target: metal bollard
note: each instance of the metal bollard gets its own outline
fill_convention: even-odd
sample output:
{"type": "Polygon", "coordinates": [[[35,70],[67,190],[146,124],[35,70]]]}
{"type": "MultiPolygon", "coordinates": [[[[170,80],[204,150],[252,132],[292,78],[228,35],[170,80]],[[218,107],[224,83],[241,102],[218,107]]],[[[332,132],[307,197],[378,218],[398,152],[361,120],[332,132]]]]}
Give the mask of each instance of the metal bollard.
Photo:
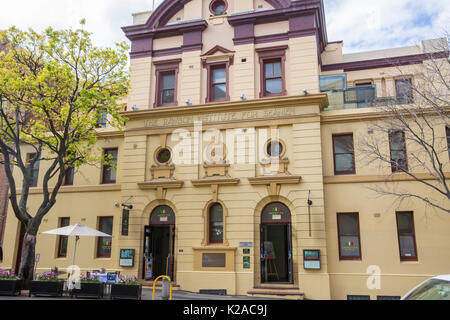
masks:
{"type": "Polygon", "coordinates": [[[162,289],[162,300],[169,300],[170,294],[170,283],[167,278],[163,278],[162,289]]]}

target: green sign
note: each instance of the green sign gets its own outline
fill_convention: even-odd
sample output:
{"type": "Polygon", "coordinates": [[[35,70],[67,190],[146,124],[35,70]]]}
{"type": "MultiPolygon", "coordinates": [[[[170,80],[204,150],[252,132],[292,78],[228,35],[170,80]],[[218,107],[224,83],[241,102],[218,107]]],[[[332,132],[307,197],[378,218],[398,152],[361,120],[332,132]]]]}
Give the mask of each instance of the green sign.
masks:
{"type": "Polygon", "coordinates": [[[244,256],[243,259],[243,268],[246,269],[250,269],[251,267],[250,260],[250,256],[244,256]]]}

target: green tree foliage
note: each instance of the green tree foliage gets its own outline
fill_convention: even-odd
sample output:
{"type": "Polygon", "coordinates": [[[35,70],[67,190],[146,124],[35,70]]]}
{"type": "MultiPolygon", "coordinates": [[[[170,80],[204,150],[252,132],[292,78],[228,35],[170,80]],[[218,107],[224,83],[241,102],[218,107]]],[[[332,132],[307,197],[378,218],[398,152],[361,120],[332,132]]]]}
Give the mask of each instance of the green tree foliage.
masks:
{"type": "Polygon", "coordinates": [[[117,43],[114,49],[93,46],[90,33],[82,29],[55,30],[50,27],[40,34],[32,30],[22,31],[13,27],[7,30],[0,30],[0,86],[1,109],[0,114],[0,150],[10,186],[10,202],[15,215],[25,227],[26,232],[23,246],[20,276],[30,279],[34,265],[34,250],[38,229],[43,218],[53,206],[66,174],[73,167],[79,167],[88,163],[99,161],[98,153],[93,151],[97,140],[98,122],[106,117],[112,126],[121,130],[125,120],[121,118],[119,101],[126,95],[128,83],[127,55],[128,47],[125,43],[117,43]],[[47,161],[50,165],[42,177],[42,200],[36,212],[28,212],[28,202],[29,190],[33,180],[32,169],[36,161],[47,161]],[[28,162],[21,150],[24,146],[32,147],[36,156],[28,162]],[[13,167],[18,168],[22,174],[22,181],[15,181],[12,172],[13,167]],[[21,191],[16,189],[21,183],[21,191]]]}

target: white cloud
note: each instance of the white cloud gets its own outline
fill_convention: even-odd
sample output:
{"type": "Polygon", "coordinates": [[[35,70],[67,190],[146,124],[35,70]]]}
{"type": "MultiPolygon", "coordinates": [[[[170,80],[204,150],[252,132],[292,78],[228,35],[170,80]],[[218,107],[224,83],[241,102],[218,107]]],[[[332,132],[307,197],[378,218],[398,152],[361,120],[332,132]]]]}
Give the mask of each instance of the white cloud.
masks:
{"type": "Polygon", "coordinates": [[[450,29],[450,5],[448,1],[436,0],[419,1],[415,0],[325,0],[327,27],[329,41],[338,40],[344,40],[344,52],[355,52],[418,44],[421,40],[442,37],[444,29],[450,29]]]}
{"type": "MultiPolygon", "coordinates": [[[[327,28],[330,41],[337,40],[344,40],[344,48],[345,52],[380,49],[399,46],[417,44],[420,40],[439,37],[444,28],[450,30],[450,5],[448,0],[429,0],[425,1],[413,0],[325,0],[327,28]],[[429,22],[426,17],[433,17],[429,22]]],[[[115,42],[127,40],[120,27],[132,24],[132,13],[151,9],[153,0],[17,0],[9,1],[3,0],[0,9],[0,30],[14,25],[22,29],[32,28],[39,31],[49,26],[56,28],[77,28],[82,17],[87,19],[86,29],[93,33],[93,40],[97,45],[106,46],[112,46],[115,42]]],[[[163,0],[155,0],[158,5],[163,0]]]]}
{"type": "MultiPolygon", "coordinates": [[[[44,0],[17,0],[9,1],[3,0],[0,9],[0,29],[4,29],[14,25],[21,29],[27,29],[31,27],[39,32],[50,26],[57,29],[66,28],[78,28],[81,19],[86,18],[86,24],[85,29],[93,33],[93,40],[95,44],[102,46],[113,46],[115,42],[127,40],[120,28],[132,24],[132,13],[151,10],[153,0],[44,0]]],[[[156,0],[155,3],[157,4],[163,0],[156,0]]]]}

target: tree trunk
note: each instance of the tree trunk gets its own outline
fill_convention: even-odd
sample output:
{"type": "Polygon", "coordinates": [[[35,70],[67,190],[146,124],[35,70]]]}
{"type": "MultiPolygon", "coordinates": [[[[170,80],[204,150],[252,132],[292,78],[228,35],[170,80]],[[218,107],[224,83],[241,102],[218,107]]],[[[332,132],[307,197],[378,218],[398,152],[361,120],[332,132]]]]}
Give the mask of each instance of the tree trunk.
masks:
{"type": "Polygon", "coordinates": [[[23,280],[25,290],[28,289],[30,281],[33,280],[35,261],[35,256],[36,236],[35,234],[31,234],[27,231],[24,236],[23,243],[21,259],[19,270],[19,275],[23,280]]]}

